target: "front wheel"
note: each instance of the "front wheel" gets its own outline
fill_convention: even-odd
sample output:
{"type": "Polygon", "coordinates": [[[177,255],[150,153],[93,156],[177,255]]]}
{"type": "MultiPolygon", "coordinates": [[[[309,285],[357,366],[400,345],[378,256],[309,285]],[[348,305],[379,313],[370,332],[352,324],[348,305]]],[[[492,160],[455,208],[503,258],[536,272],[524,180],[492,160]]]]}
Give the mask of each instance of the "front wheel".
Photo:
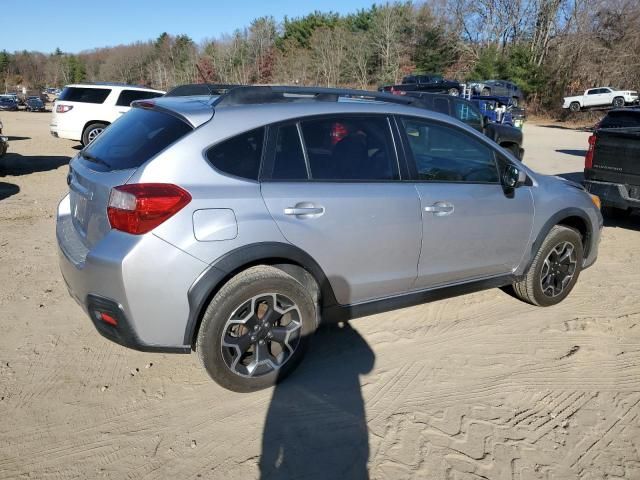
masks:
{"type": "Polygon", "coordinates": [[[623,97],[617,97],[613,99],[613,106],[617,108],[619,108],[624,107],[625,103],[625,101],[623,97]]]}
{"type": "Polygon", "coordinates": [[[206,309],[197,338],[196,349],[202,364],[212,379],[222,386],[232,391],[247,392],[270,387],[283,379],[295,369],[304,356],[310,337],[316,326],[316,304],[310,292],[294,277],[275,267],[260,265],[248,269],[235,276],[220,289],[206,309]]]}
{"type": "Polygon", "coordinates": [[[569,108],[572,112],[576,112],[580,111],[581,107],[579,103],[577,102],[572,102],[569,107],[569,108]]]}
{"type": "Polygon", "coordinates": [[[577,282],[583,262],[583,246],[580,234],[572,228],[556,224],[550,231],[540,247],[532,263],[526,276],[520,281],[513,284],[516,295],[523,301],[539,306],[551,306],[559,303],[567,297],[577,282]]]}

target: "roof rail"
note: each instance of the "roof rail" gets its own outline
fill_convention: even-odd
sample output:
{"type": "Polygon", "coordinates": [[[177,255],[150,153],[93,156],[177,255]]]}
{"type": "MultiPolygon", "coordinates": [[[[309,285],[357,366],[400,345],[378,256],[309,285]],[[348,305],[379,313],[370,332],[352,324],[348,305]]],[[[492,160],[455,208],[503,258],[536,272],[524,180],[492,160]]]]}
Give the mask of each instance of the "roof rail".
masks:
{"type": "Polygon", "coordinates": [[[341,98],[376,101],[406,105],[422,106],[423,102],[421,98],[396,95],[380,92],[362,90],[315,87],[277,86],[240,86],[229,90],[214,101],[212,106],[230,106],[269,103],[285,103],[307,101],[315,101],[336,102],[341,98]]]}

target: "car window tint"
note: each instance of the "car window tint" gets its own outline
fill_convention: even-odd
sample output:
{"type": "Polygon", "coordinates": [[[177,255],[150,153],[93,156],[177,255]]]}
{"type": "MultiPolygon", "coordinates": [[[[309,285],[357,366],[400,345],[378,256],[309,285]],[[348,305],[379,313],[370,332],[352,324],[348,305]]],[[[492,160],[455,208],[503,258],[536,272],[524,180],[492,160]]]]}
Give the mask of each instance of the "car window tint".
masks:
{"type": "Polygon", "coordinates": [[[398,167],[389,125],[386,117],[359,117],[338,116],[330,118],[302,121],[301,125],[310,168],[311,178],[315,180],[395,180],[399,178],[398,167]]]}
{"type": "Polygon", "coordinates": [[[258,179],[260,167],[264,137],[264,128],[260,128],[235,136],[216,145],[209,149],[206,155],[210,163],[217,169],[227,174],[243,178],[254,180],[258,179]]]}
{"type": "Polygon", "coordinates": [[[478,128],[482,125],[482,121],[481,117],[479,113],[473,106],[468,103],[458,99],[454,100],[454,113],[456,118],[474,128],[478,128]]]}
{"type": "Polygon", "coordinates": [[[438,97],[434,99],[433,105],[433,109],[434,111],[448,115],[450,114],[449,107],[449,100],[445,98],[442,98],[438,97]]]}
{"type": "Polygon", "coordinates": [[[454,182],[487,183],[485,182],[498,183],[498,177],[494,154],[491,149],[475,138],[451,127],[427,122],[422,120],[404,118],[402,122],[417,171],[418,179],[423,180],[454,182]]]}
{"type": "Polygon", "coordinates": [[[304,156],[296,124],[279,127],[276,136],[276,143],[274,157],[273,171],[271,177],[272,179],[287,180],[302,180],[307,179],[307,173],[304,156]]]}
{"type": "Polygon", "coordinates": [[[123,90],[120,94],[116,103],[117,106],[129,106],[134,101],[139,100],[143,100],[147,99],[156,98],[163,95],[162,93],[145,91],[135,90],[123,90]]]}
{"type": "Polygon", "coordinates": [[[79,102],[82,103],[89,103],[102,104],[111,93],[111,89],[101,88],[66,87],[59,96],[58,100],[79,102]]]}
{"type": "Polygon", "coordinates": [[[165,113],[146,109],[134,108],[128,114],[121,117],[112,124],[83,150],[85,159],[96,162],[101,168],[111,170],[118,170],[138,167],[164,149],[192,131],[192,127],[176,117],[165,113]]]}

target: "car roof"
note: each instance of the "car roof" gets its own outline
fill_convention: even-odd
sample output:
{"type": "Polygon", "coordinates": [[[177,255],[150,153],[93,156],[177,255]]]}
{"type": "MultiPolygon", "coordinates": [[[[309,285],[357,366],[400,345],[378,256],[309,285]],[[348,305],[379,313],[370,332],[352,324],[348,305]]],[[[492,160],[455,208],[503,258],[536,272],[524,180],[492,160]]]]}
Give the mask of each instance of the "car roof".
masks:
{"type": "Polygon", "coordinates": [[[66,85],[65,88],[101,88],[106,89],[121,88],[131,90],[135,90],[148,91],[160,93],[165,93],[164,91],[146,87],[138,85],[132,85],[124,83],[110,82],[89,82],[85,83],[79,83],[66,85]]]}

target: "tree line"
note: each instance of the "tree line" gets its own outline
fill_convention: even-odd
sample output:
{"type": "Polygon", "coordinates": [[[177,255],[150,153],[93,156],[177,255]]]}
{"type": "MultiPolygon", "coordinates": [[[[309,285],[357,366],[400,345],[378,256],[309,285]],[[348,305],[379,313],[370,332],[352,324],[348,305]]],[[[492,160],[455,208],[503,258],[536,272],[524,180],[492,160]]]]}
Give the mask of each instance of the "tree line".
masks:
{"type": "Polygon", "coordinates": [[[550,110],[557,108],[563,94],[598,85],[635,88],[640,74],[640,4],[637,0],[428,0],[385,3],[344,15],[317,11],[298,18],[285,18],[280,22],[271,17],[256,18],[245,28],[197,43],[187,35],[161,34],[158,39],[70,54],[56,49],[53,53],[0,51],[0,77],[7,91],[20,84],[34,89],[83,81],[114,81],[146,85],[165,90],[177,84],[203,82],[201,71],[210,82],[239,84],[266,83],[374,88],[382,84],[399,82],[404,75],[411,73],[436,73],[462,81],[500,78],[514,80],[527,94],[530,107],[550,110]]]}

